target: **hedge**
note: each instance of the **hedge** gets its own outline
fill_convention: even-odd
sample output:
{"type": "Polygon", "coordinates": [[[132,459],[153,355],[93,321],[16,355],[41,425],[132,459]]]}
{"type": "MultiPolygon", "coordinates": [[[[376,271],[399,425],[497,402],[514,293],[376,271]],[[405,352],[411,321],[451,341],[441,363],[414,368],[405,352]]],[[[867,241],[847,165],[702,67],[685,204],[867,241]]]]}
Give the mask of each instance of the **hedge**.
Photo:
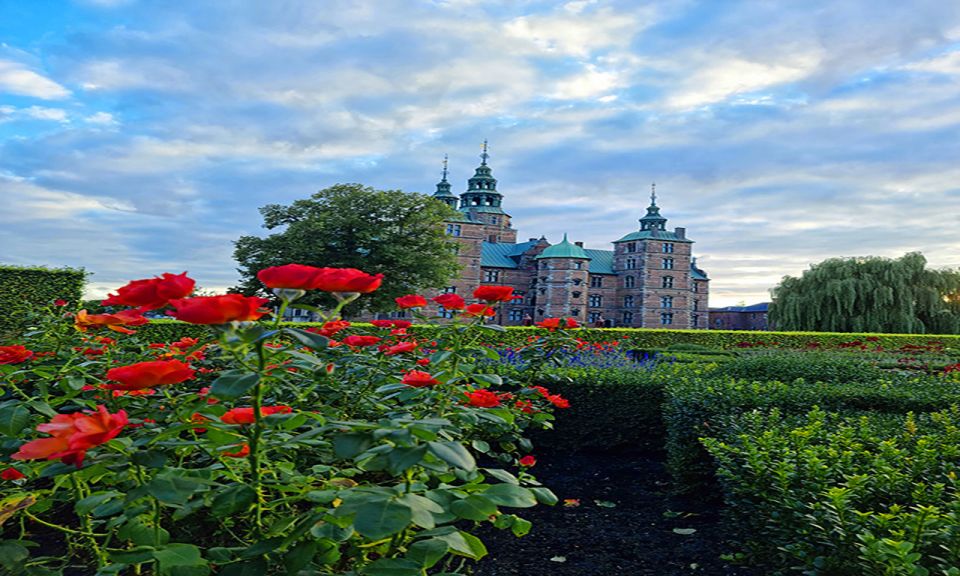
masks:
{"type": "Polygon", "coordinates": [[[81,300],[87,273],[82,269],[64,268],[54,269],[39,267],[24,267],[0,265],[0,310],[4,310],[0,317],[0,336],[20,332],[29,324],[32,313],[37,309],[52,306],[56,300],[61,299],[75,305],[81,300]]]}
{"type": "MultiPolygon", "coordinates": [[[[732,331],[726,330],[677,330],[634,328],[583,328],[575,331],[576,336],[590,342],[620,341],[622,347],[630,349],[660,349],[672,346],[688,344],[721,349],[734,349],[758,343],[772,347],[801,349],[817,345],[827,348],[855,341],[867,341],[872,346],[881,346],[888,349],[895,349],[907,345],[925,345],[936,343],[948,348],[960,349],[960,335],[894,334],[795,332],[732,331]]],[[[157,341],[174,341],[183,336],[195,336],[203,332],[203,328],[170,320],[156,320],[141,328],[144,335],[157,341]]],[[[540,333],[542,329],[534,327],[507,327],[504,331],[497,332],[491,331],[487,342],[505,346],[518,346],[524,344],[530,336],[540,333]]],[[[408,331],[429,340],[438,331],[436,326],[414,324],[408,331]]],[[[321,325],[317,323],[283,323],[296,327],[305,328],[321,325]]],[[[356,327],[362,328],[369,325],[357,322],[356,327]]]]}

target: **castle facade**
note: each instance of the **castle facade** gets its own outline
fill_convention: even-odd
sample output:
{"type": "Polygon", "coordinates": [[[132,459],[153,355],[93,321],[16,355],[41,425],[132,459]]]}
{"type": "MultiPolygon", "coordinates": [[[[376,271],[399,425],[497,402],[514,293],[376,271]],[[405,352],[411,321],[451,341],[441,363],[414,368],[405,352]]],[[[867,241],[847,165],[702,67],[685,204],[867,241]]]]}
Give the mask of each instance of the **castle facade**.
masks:
{"type": "MultiPolygon", "coordinates": [[[[582,242],[570,242],[566,235],[558,244],[551,244],[542,236],[519,243],[509,215],[503,208],[503,197],[492,174],[485,142],[481,163],[467,183],[467,190],[458,196],[452,194],[445,163],[442,178],[432,196],[457,210],[459,216],[446,223],[446,232],[459,243],[458,259],[462,267],[461,276],[440,292],[453,292],[472,302],[472,291],[480,285],[509,285],[522,298],[502,305],[493,323],[504,325],[522,325],[540,321],[548,317],[573,317],[583,324],[599,326],[699,329],[708,329],[709,278],[697,265],[692,253],[693,242],[682,227],[668,231],[653,193],[645,215],[639,219],[639,228],[612,242],[613,250],[584,249],[582,242]]],[[[451,316],[442,309],[431,308],[427,312],[451,316]]]]}

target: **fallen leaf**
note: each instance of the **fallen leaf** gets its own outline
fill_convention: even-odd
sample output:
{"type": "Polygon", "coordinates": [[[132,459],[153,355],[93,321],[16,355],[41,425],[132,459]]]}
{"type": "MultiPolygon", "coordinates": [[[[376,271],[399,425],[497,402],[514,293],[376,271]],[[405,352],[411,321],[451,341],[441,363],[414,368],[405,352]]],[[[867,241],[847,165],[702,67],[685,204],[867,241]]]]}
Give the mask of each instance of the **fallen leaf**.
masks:
{"type": "Polygon", "coordinates": [[[694,534],[697,530],[692,528],[674,528],[673,531],[674,533],[682,535],[690,535],[694,534]]]}

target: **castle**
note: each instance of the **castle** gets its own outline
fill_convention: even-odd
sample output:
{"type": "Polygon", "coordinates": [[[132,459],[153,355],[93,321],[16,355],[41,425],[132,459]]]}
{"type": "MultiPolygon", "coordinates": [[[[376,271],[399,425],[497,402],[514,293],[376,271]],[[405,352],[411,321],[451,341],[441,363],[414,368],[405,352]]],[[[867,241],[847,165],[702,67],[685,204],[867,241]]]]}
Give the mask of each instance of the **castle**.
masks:
{"type": "MultiPolygon", "coordinates": [[[[432,196],[457,210],[460,215],[446,223],[446,233],[458,241],[458,260],[462,267],[461,276],[440,292],[454,292],[472,302],[472,292],[479,285],[508,285],[522,298],[503,305],[492,322],[503,325],[522,325],[552,317],[571,317],[587,325],[708,329],[708,278],[692,256],[692,243],[683,227],[666,230],[667,219],[661,216],[654,189],[645,215],[639,221],[641,227],[612,242],[614,250],[585,249],[580,242],[570,242],[565,234],[561,243],[551,245],[544,236],[517,243],[517,231],[511,227],[511,217],[502,207],[503,196],[497,191],[497,182],[488,163],[487,145],[484,141],[481,163],[468,181],[467,190],[458,196],[452,194],[445,159],[442,178],[432,196]]],[[[449,317],[453,315],[441,309],[430,309],[434,313],[449,317]]]]}

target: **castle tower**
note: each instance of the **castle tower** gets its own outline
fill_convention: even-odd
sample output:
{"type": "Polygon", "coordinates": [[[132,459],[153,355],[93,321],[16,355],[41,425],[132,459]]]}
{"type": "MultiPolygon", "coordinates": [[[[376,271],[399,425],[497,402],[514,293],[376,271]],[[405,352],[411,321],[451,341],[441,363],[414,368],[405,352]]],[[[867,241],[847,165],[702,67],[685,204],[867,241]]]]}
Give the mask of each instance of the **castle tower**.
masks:
{"type": "Polygon", "coordinates": [[[581,322],[585,322],[586,316],[589,280],[589,256],[581,246],[570,243],[565,233],[562,241],[545,249],[536,257],[538,278],[537,319],[541,321],[543,317],[572,317],[581,322]]]}
{"type": "Polygon", "coordinates": [[[640,230],[631,233],[614,242],[614,270],[619,278],[617,294],[619,323],[624,326],[678,328],[690,328],[694,307],[691,253],[693,241],[686,238],[684,228],[677,228],[672,232],[666,230],[667,219],[661,215],[657,204],[654,184],[651,194],[651,201],[646,213],[640,220],[640,230]]]}
{"type": "Polygon", "coordinates": [[[447,179],[448,173],[448,158],[445,153],[443,162],[442,179],[436,186],[436,191],[433,195],[433,197],[443,202],[452,208],[457,209],[459,201],[457,197],[451,191],[451,186],[447,179]]]}
{"type": "Polygon", "coordinates": [[[482,161],[476,170],[474,176],[468,180],[468,189],[460,195],[460,205],[459,210],[474,221],[484,225],[484,241],[498,243],[516,243],[516,231],[510,227],[510,215],[502,210],[502,196],[497,190],[497,181],[492,175],[492,171],[487,162],[489,157],[487,140],[484,140],[481,157],[482,161]]]}

